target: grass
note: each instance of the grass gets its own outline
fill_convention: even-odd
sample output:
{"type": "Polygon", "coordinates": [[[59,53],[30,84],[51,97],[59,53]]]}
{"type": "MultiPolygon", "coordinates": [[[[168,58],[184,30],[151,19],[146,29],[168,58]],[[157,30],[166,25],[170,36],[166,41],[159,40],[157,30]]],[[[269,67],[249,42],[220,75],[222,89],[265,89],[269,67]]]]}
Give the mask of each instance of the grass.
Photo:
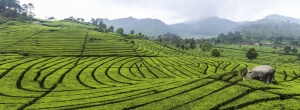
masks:
{"type": "Polygon", "coordinates": [[[300,79],[299,61],[287,62],[290,59],[294,59],[294,55],[278,55],[277,65],[274,63],[274,59],[277,55],[272,54],[272,48],[266,47],[259,48],[260,56],[252,62],[244,56],[246,50],[234,45],[219,45],[214,47],[223,50],[222,57],[218,58],[210,57],[208,52],[204,53],[197,49],[193,51],[189,50],[185,51],[162,45],[152,41],[137,39],[126,39],[123,37],[113,33],[101,33],[92,30],[95,26],[78,23],[61,21],[46,22],[32,24],[15,22],[8,22],[0,26],[0,90],[0,109],[134,109],[145,110],[154,109],[158,110],[171,109],[285,109],[299,109],[300,94],[299,89],[300,79]],[[267,64],[276,65],[275,84],[266,84],[260,81],[252,80],[242,81],[239,70],[246,68],[250,69],[261,64],[267,64]],[[135,45],[131,43],[131,40],[135,41],[135,45]]]}

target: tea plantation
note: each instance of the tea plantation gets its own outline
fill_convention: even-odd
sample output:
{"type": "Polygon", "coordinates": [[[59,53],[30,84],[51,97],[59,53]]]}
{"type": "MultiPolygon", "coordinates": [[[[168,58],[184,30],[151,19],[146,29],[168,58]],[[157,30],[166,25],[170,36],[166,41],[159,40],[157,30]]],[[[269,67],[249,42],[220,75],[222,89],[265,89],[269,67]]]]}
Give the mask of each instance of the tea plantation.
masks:
{"type": "MultiPolygon", "coordinates": [[[[137,39],[127,39],[115,33],[104,33],[93,31],[94,26],[90,25],[59,21],[54,22],[48,22],[31,24],[27,23],[10,22],[0,25],[0,109],[100,109],[115,110],[126,109],[149,110],[164,110],[171,109],[178,110],[235,109],[265,110],[270,109],[300,109],[300,66],[296,64],[289,64],[285,66],[277,66],[276,69],[274,84],[267,84],[263,82],[255,80],[247,80],[243,81],[239,71],[244,68],[251,68],[260,64],[226,58],[218,58],[204,57],[200,51],[196,53],[185,51],[180,51],[176,49],[162,45],[153,41],[137,39]]],[[[244,57],[244,53],[240,53],[240,57],[244,57]]]]}

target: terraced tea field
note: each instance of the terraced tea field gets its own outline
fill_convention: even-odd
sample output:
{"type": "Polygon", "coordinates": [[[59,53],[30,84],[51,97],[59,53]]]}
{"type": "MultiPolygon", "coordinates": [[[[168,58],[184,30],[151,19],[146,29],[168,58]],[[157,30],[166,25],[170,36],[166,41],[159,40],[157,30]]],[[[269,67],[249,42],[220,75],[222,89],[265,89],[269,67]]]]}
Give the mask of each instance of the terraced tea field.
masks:
{"type": "Polygon", "coordinates": [[[135,44],[132,44],[130,40],[113,33],[101,33],[80,28],[52,27],[40,25],[26,24],[28,25],[2,26],[0,32],[0,46],[1,50],[0,65],[0,109],[104,109],[111,110],[128,109],[161,110],[171,109],[180,110],[185,110],[194,109],[198,110],[211,109],[300,109],[300,74],[299,65],[293,65],[278,67],[276,69],[275,84],[266,84],[262,82],[254,80],[250,80],[242,81],[239,71],[246,67],[250,68],[259,64],[249,63],[221,58],[214,58],[196,57],[189,53],[163,46],[151,41],[134,39],[135,44]]]}

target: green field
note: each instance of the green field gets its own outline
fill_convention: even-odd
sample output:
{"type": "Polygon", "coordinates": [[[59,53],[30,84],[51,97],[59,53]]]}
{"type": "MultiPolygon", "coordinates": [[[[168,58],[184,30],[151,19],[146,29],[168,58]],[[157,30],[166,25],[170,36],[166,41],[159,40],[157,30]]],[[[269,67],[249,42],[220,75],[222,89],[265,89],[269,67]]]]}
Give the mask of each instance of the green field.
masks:
{"type": "Polygon", "coordinates": [[[235,109],[265,110],[286,109],[300,109],[300,67],[299,61],[287,62],[283,59],[295,59],[296,57],[292,55],[288,56],[272,54],[272,50],[265,47],[261,50],[259,58],[252,62],[247,60],[244,54],[245,48],[218,45],[216,48],[224,50],[222,57],[218,58],[209,57],[210,53],[204,53],[198,50],[192,51],[183,51],[162,45],[153,41],[138,39],[127,39],[115,33],[104,33],[93,31],[94,26],[90,25],[68,22],[58,21],[32,24],[13,22],[0,25],[0,109],[102,109],[113,110],[126,109],[149,110],[160,110],[173,109],[178,110],[235,109]],[[238,71],[244,68],[250,68],[262,64],[268,64],[275,65],[274,60],[274,56],[284,60],[276,62],[275,84],[267,84],[260,81],[252,80],[242,81],[242,77],[238,71]],[[130,43],[133,40],[135,44],[130,43]]]}

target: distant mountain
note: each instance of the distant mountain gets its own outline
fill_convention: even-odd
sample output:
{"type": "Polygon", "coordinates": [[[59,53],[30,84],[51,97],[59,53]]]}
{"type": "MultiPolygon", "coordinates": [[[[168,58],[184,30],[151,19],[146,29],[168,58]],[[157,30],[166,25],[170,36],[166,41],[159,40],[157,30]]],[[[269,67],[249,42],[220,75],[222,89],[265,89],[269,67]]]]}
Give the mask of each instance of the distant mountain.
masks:
{"type": "Polygon", "coordinates": [[[147,18],[149,19],[138,19],[130,17],[126,18],[116,19],[115,20],[103,19],[104,23],[108,26],[112,25],[116,28],[121,27],[124,29],[125,33],[129,33],[130,29],[135,31],[135,33],[141,32],[146,35],[150,36],[154,36],[156,37],[159,35],[164,34],[168,32],[177,34],[183,36],[215,36],[223,32],[227,32],[238,25],[239,24],[229,20],[223,19],[216,17],[212,17],[204,19],[193,21],[195,23],[180,23],[171,25],[167,25],[163,22],[157,19],[153,19],[147,18]]]}
{"type": "Polygon", "coordinates": [[[189,29],[188,34],[192,35],[209,36],[215,36],[221,33],[225,33],[231,30],[237,26],[238,24],[238,23],[225,19],[220,18],[216,17],[210,17],[208,18],[203,19],[196,21],[194,21],[189,24],[188,25],[187,29],[189,29]]]}
{"type": "Polygon", "coordinates": [[[141,32],[143,34],[150,36],[155,36],[155,37],[161,34],[168,32],[170,32],[170,30],[168,29],[166,24],[160,20],[156,19],[149,19],[151,18],[143,19],[138,19],[131,17],[127,17],[129,18],[114,19],[116,20],[103,19],[103,21],[107,26],[108,27],[111,25],[113,25],[115,28],[116,29],[120,27],[122,27],[123,28],[125,33],[129,33],[131,29],[132,30],[134,30],[136,34],[137,33],[141,32]]]}
{"type": "Polygon", "coordinates": [[[300,24],[300,19],[291,17],[284,16],[276,14],[272,14],[272,15],[267,16],[263,19],[275,20],[284,21],[285,22],[296,23],[300,24]]]}
{"type": "Polygon", "coordinates": [[[283,33],[287,33],[287,35],[294,35],[292,32],[296,32],[300,31],[298,27],[300,23],[300,19],[274,14],[270,15],[265,17],[265,18],[254,21],[238,22],[234,22],[229,20],[216,17],[212,17],[180,23],[169,25],[165,24],[165,23],[158,19],[149,19],[151,18],[143,19],[138,19],[131,17],[111,20],[107,19],[103,19],[104,23],[108,26],[113,25],[116,29],[121,26],[127,34],[133,29],[136,33],[142,32],[142,33],[151,37],[153,36],[156,37],[159,35],[164,34],[169,32],[177,34],[183,37],[192,37],[217,36],[221,33],[227,33],[230,31],[240,31],[247,32],[250,34],[255,34],[260,33],[266,29],[268,34],[273,32],[276,33],[280,32],[283,33]],[[276,31],[275,27],[280,27],[276,31]],[[258,26],[260,28],[254,28],[258,26]]]}

